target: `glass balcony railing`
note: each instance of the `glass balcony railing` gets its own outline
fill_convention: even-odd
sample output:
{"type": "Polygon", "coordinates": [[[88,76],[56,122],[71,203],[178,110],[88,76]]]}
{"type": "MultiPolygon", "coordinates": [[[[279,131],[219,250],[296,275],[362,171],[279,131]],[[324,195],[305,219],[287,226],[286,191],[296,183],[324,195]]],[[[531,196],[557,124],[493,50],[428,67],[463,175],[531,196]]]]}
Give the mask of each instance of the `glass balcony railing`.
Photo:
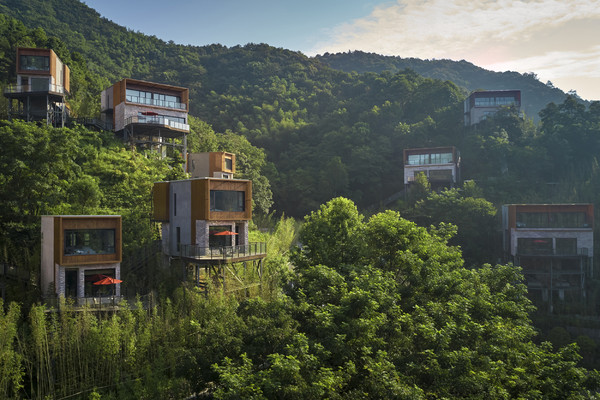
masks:
{"type": "Polygon", "coordinates": [[[126,97],[126,101],[133,103],[148,105],[156,106],[175,109],[180,110],[187,110],[187,105],[183,103],[177,102],[167,101],[149,98],[127,95],[126,97]]]}
{"type": "Polygon", "coordinates": [[[126,119],[125,125],[136,124],[145,124],[160,125],[171,128],[183,131],[189,132],[189,124],[187,124],[172,120],[167,117],[161,116],[133,116],[126,119]]]}
{"type": "Polygon", "coordinates": [[[181,256],[190,258],[201,259],[219,259],[238,258],[259,255],[266,255],[267,247],[265,242],[256,242],[245,245],[228,246],[210,247],[203,247],[195,245],[181,245],[181,256]]]}
{"type": "Polygon", "coordinates": [[[6,87],[4,92],[8,94],[26,93],[39,92],[50,92],[62,94],[66,93],[64,86],[60,85],[53,84],[43,85],[38,84],[34,85],[10,85],[6,87]]]}

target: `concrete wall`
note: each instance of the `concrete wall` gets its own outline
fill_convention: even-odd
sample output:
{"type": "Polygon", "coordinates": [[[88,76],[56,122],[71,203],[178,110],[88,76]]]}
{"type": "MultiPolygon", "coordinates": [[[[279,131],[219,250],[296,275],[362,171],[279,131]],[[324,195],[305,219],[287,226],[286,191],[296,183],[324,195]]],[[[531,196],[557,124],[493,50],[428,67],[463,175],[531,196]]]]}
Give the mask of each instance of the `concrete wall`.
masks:
{"type": "Polygon", "coordinates": [[[41,216],[41,261],[40,282],[42,295],[46,296],[56,294],[47,292],[50,285],[56,281],[54,259],[54,216],[41,216]]]}
{"type": "Polygon", "coordinates": [[[174,181],[170,183],[170,208],[169,212],[170,230],[170,235],[169,246],[171,255],[179,255],[177,248],[177,228],[180,228],[180,244],[192,244],[191,230],[192,218],[191,211],[192,207],[191,184],[189,180],[186,181],[174,181]]]}
{"type": "Polygon", "coordinates": [[[239,235],[232,235],[232,246],[248,244],[248,221],[210,221],[198,220],[196,223],[196,244],[201,247],[209,247],[209,226],[230,226],[232,231],[236,231],[236,227],[239,227],[239,235]]]}
{"type": "MultiPolygon", "coordinates": [[[[77,287],[78,291],[77,296],[79,298],[85,297],[85,272],[89,271],[111,269],[115,269],[115,278],[120,280],[120,263],[116,263],[112,264],[101,264],[89,266],[73,267],[68,267],[58,266],[57,271],[57,294],[65,297],[66,283],[66,270],[76,269],[78,272],[78,282],[77,287]]],[[[115,284],[115,295],[120,297],[120,284],[115,284]]]]}
{"type": "Polygon", "coordinates": [[[209,153],[190,153],[188,160],[188,171],[191,175],[192,178],[206,177],[210,177],[209,158],[210,157],[209,153]]]}

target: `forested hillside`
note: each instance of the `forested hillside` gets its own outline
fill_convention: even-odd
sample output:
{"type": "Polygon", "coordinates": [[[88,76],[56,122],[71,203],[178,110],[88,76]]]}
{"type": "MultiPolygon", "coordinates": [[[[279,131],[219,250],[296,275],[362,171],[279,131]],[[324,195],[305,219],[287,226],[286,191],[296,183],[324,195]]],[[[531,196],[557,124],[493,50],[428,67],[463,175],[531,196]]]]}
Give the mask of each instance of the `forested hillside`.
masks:
{"type": "MultiPolygon", "coordinates": [[[[329,68],[317,59],[263,44],[251,44],[229,48],[219,45],[200,47],[178,45],[128,30],[102,18],[94,11],[76,0],[42,2],[35,0],[19,1],[3,0],[0,29],[2,33],[0,75],[5,83],[14,78],[14,51],[17,46],[51,47],[73,68],[73,95],[70,103],[75,114],[88,115],[98,111],[99,91],[113,81],[127,76],[191,87],[192,113],[201,120],[192,119],[191,151],[196,149],[194,136],[215,131],[233,139],[228,143],[239,143],[244,136],[250,143],[225,150],[247,152],[240,159],[251,165],[246,176],[255,180],[254,200],[257,212],[266,213],[272,210],[296,217],[304,215],[332,197],[343,195],[353,200],[362,209],[376,210],[391,194],[401,199],[391,206],[424,223],[439,222],[451,217],[417,201],[426,201],[429,194],[397,196],[404,188],[402,180],[402,150],[408,148],[452,145],[460,149],[462,157],[462,178],[477,182],[478,196],[497,207],[501,204],[523,202],[600,202],[596,188],[600,187],[596,155],[600,150],[598,138],[598,103],[587,107],[572,96],[559,103],[550,103],[541,110],[539,126],[509,107],[475,128],[464,128],[462,121],[462,104],[466,91],[452,82],[423,77],[410,68],[395,72],[343,72],[329,68]]],[[[488,238],[478,251],[467,252],[469,262],[497,260],[497,251],[490,250],[493,240],[488,238]]],[[[467,233],[461,228],[457,243],[468,249],[477,249],[476,232],[467,233]]],[[[355,53],[354,58],[390,62],[394,60],[355,53]]],[[[455,65],[447,62],[434,63],[412,60],[416,65],[448,65],[455,65]]],[[[460,68],[455,75],[459,82],[464,82],[464,74],[460,68]]],[[[458,63],[465,69],[474,69],[465,63],[458,63]]],[[[518,75],[529,83],[538,81],[518,75]]]]}
{"type": "Polygon", "coordinates": [[[411,69],[423,76],[436,79],[452,81],[457,85],[470,91],[479,89],[494,90],[505,90],[520,89],[522,93],[522,108],[528,117],[538,121],[538,112],[551,102],[558,103],[564,101],[566,94],[549,83],[545,84],[536,79],[535,72],[523,74],[511,71],[497,72],[486,70],[464,60],[459,61],[447,60],[425,60],[414,58],[404,58],[396,56],[386,56],[358,51],[354,52],[318,55],[314,58],[335,69],[350,72],[355,71],[359,73],[372,72],[380,73],[384,71],[388,71],[393,73],[407,69],[411,69]]]}
{"type": "MultiPolygon", "coordinates": [[[[403,189],[401,154],[403,148],[454,145],[462,150],[466,179],[485,179],[496,176],[498,168],[489,164],[498,157],[503,160],[511,156],[505,151],[524,151],[532,153],[536,159],[548,160],[543,139],[535,142],[543,147],[532,149],[529,142],[514,143],[515,139],[530,140],[539,135],[535,127],[520,123],[510,128],[522,130],[505,140],[502,133],[480,128],[477,132],[466,132],[462,125],[462,101],[467,92],[461,85],[487,86],[481,83],[491,74],[466,63],[412,60],[408,71],[398,65],[391,72],[358,74],[331,69],[322,62],[334,58],[372,60],[389,65],[400,60],[356,53],[311,59],[302,54],[261,44],[251,44],[229,48],[217,44],[200,47],[178,45],[128,30],[100,17],[98,13],[78,1],[1,0],[0,9],[5,15],[14,17],[42,36],[48,36],[47,46],[54,47],[60,41],[59,56],[74,65],[74,94],[71,105],[77,116],[98,113],[100,90],[121,77],[131,77],[190,87],[191,114],[210,124],[216,132],[232,131],[247,137],[252,144],[265,149],[268,164],[264,172],[271,182],[275,210],[299,217],[334,196],[343,195],[353,199],[362,208],[375,206],[391,195],[403,189]],[[443,80],[429,79],[417,74],[417,69],[443,80]]],[[[524,90],[525,103],[536,98],[536,112],[552,100],[559,104],[565,96],[556,89],[552,89],[530,77],[513,73],[493,74],[499,86],[524,90]]],[[[521,169],[512,164],[510,179],[535,183],[535,193],[540,193],[538,201],[546,201],[546,177],[537,175],[519,176],[521,169]]],[[[520,195],[509,187],[503,186],[490,193],[494,201],[516,201],[527,198],[528,194],[520,195]],[[513,195],[497,194],[509,190],[513,195]]],[[[14,70],[10,58],[18,41],[11,40],[0,46],[8,58],[0,73],[9,78],[14,70]]],[[[8,17],[5,32],[13,32],[17,23],[8,17]]],[[[552,177],[553,181],[567,178],[568,169],[552,177]]],[[[514,156],[519,165],[534,159],[514,156]]],[[[542,171],[544,165],[534,165],[536,171],[542,171]]]]}
{"type": "MultiPolygon", "coordinates": [[[[600,347],[589,337],[579,333],[573,345],[569,331],[551,331],[566,302],[557,301],[541,335],[531,323],[532,307],[518,266],[493,264],[502,256],[497,209],[500,204],[526,202],[549,203],[591,202],[600,210],[600,102],[587,105],[571,95],[540,106],[539,125],[509,106],[474,127],[464,128],[462,117],[466,82],[478,82],[479,70],[469,79],[470,64],[419,61],[407,69],[392,59],[354,53],[365,63],[383,63],[382,71],[346,72],[325,65],[326,56],[315,58],[265,45],[186,47],[137,33],[111,23],[77,0],[0,0],[0,86],[14,81],[16,47],[51,47],[72,69],[71,108],[74,116],[94,116],[99,110],[99,92],[118,79],[129,77],[189,87],[191,103],[189,151],[229,151],[237,154],[237,177],[253,179],[254,216],[249,235],[269,243],[259,292],[220,292],[225,285],[210,276],[204,293],[180,272],[187,271],[183,261],[163,269],[156,260],[130,270],[125,260],[159,237],[159,226],[151,221],[151,188],[154,181],[183,178],[182,159],[174,152],[163,158],[155,153],[129,148],[108,132],[91,131],[73,122],[63,129],[4,119],[5,98],[0,107],[0,263],[29,272],[27,283],[6,285],[7,299],[20,301],[0,305],[0,398],[122,398],[385,399],[538,398],[559,400],[600,398],[600,374],[592,369],[600,365],[600,347]],[[40,216],[46,214],[119,214],[123,216],[123,288],[134,294],[159,293],[152,303],[130,298],[109,314],[58,302],[61,312],[51,312],[39,302],[40,216]],[[463,184],[435,192],[422,174],[404,194],[402,152],[405,148],[455,146],[461,151],[463,184]],[[427,77],[417,69],[429,64],[440,76],[427,77]],[[444,75],[456,65],[460,67],[450,78],[444,75]],[[273,218],[272,209],[289,216],[273,218]],[[290,217],[305,217],[301,225],[290,217]]],[[[570,312],[585,316],[571,324],[598,328],[599,284],[589,277],[584,300],[567,304],[570,312]]],[[[529,77],[506,72],[507,88],[524,78],[522,90],[551,89],[529,77]]]]}

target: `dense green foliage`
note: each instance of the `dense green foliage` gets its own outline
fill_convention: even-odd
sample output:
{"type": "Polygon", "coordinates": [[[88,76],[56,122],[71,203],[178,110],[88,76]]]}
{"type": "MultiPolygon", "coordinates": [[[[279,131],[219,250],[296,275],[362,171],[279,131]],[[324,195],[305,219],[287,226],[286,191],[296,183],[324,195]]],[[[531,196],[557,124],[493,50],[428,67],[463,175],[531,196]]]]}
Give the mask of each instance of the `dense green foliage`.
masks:
{"type": "MultiPolygon", "coordinates": [[[[334,196],[345,195],[363,208],[376,205],[402,189],[401,154],[404,148],[455,145],[462,151],[466,180],[496,178],[500,169],[514,169],[513,182],[537,182],[536,193],[548,194],[546,168],[535,161],[548,162],[553,153],[546,154],[544,140],[533,142],[529,139],[542,136],[533,124],[514,115],[512,125],[522,137],[513,136],[513,131],[499,123],[500,128],[482,126],[472,132],[462,126],[462,101],[470,88],[521,88],[527,115],[533,118],[550,100],[558,104],[564,100],[564,93],[540,83],[531,76],[512,73],[493,73],[479,69],[466,62],[407,60],[357,52],[309,58],[300,53],[258,44],[228,48],[217,44],[203,47],[178,45],[128,30],[100,17],[95,11],[75,0],[1,0],[0,7],[6,26],[23,26],[7,16],[16,18],[32,30],[25,36],[54,35],[57,45],[73,52],[60,51],[59,56],[74,64],[75,110],[97,111],[97,93],[106,85],[126,76],[190,87],[191,114],[211,125],[218,132],[230,131],[243,135],[255,146],[264,148],[266,155],[263,174],[270,180],[276,210],[299,218],[334,196]],[[356,70],[365,73],[345,72],[329,68],[326,63],[350,71],[356,70]],[[513,151],[512,158],[505,156],[507,149],[513,151]],[[413,71],[436,79],[424,78],[413,71]]],[[[493,190],[481,182],[483,195],[495,203],[518,200],[497,191],[497,187],[508,187],[501,178],[493,190]]],[[[5,61],[4,75],[13,73],[11,61],[5,61]]],[[[31,43],[49,46],[54,44],[42,40],[31,43]]],[[[12,49],[19,43],[9,39],[7,46],[12,49]]],[[[555,176],[549,179],[555,182],[564,178],[555,176]]]]}
{"type": "MultiPolygon", "coordinates": [[[[47,314],[41,306],[33,306],[24,325],[19,321],[20,309],[15,305],[0,313],[3,336],[0,341],[1,392],[4,397],[57,398],[75,395],[84,398],[101,395],[105,398],[182,398],[198,392],[219,399],[255,398],[319,399],[323,398],[430,399],[491,398],[593,399],[600,388],[600,374],[577,366],[579,357],[573,344],[554,351],[549,343],[533,344],[535,333],[527,314],[531,309],[517,268],[485,265],[476,270],[464,269],[459,249],[447,244],[455,230],[445,224],[426,230],[388,210],[365,220],[350,200],[336,197],[306,218],[300,233],[305,245],[292,256],[297,267],[286,275],[284,293],[267,301],[257,298],[240,301],[216,294],[207,298],[195,290],[180,288],[170,300],[122,307],[118,313],[94,315],[90,310],[70,313],[68,305],[62,305],[63,312],[47,314]],[[338,234],[336,241],[328,242],[332,231],[338,234]]],[[[285,250],[290,238],[289,222],[279,221],[279,242],[285,250]]]]}
{"type": "Polygon", "coordinates": [[[380,73],[384,71],[388,71],[393,73],[407,69],[411,69],[423,76],[435,79],[452,81],[457,85],[471,91],[479,89],[494,90],[507,90],[520,89],[522,94],[522,108],[529,117],[537,120],[539,111],[552,102],[559,103],[565,99],[565,93],[559,89],[553,86],[551,82],[544,84],[538,80],[534,73],[528,73],[522,74],[510,71],[504,72],[493,72],[476,66],[464,60],[459,61],[447,60],[424,60],[413,58],[404,58],[396,56],[387,56],[359,51],[354,52],[317,55],[316,59],[336,69],[348,72],[355,71],[359,73],[372,72],[380,73]]]}
{"type": "MultiPolygon", "coordinates": [[[[109,132],[94,132],[77,125],[73,128],[60,129],[32,123],[0,121],[0,250],[0,263],[17,266],[30,273],[34,287],[39,268],[40,220],[41,215],[115,214],[123,216],[123,238],[125,259],[158,238],[158,231],[151,218],[151,192],[154,182],[185,178],[181,162],[168,158],[162,158],[155,152],[136,152],[129,150],[109,132]]],[[[272,202],[269,184],[260,171],[265,163],[264,153],[249,143],[245,138],[231,133],[216,135],[211,128],[198,123],[192,125],[191,140],[202,151],[220,150],[235,151],[238,155],[239,177],[254,179],[254,208],[267,213],[272,202]]],[[[9,292],[9,298],[23,299],[23,294],[9,292]]],[[[35,300],[37,292],[29,292],[28,296],[35,300]]]]}
{"type": "MultiPolygon", "coordinates": [[[[498,257],[496,206],[508,202],[592,202],[599,206],[600,102],[586,105],[536,81],[533,77],[513,73],[495,74],[503,83],[487,83],[487,73],[465,62],[405,60],[358,53],[313,58],[263,44],[240,46],[181,46],[119,27],[76,0],[0,0],[0,83],[13,83],[15,49],[20,46],[51,47],[72,69],[72,110],[76,116],[92,116],[99,111],[99,91],[120,78],[131,77],[190,87],[191,103],[189,150],[236,152],[238,177],[254,180],[253,201],[262,223],[273,228],[273,235],[255,231],[250,234],[269,243],[263,297],[242,300],[216,295],[207,298],[194,289],[182,287],[152,305],[133,304],[112,315],[73,312],[63,303],[61,313],[49,314],[39,305],[23,311],[14,303],[0,310],[0,397],[58,398],[74,395],[83,398],[183,398],[197,392],[218,398],[515,398],[580,399],[597,397],[599,376],[578,366],[579,357],[568,332],[549,328],[544,336],[563,348],[538,343],[528,315],[533,311],[517,268],[484,264],[498,257]],[[424,178],[403,194],[402,153],[405,148],[455,146],[461,150],[464,186],[433,193],[424,178]],[[539,126],[509,107],[475,127],[463,127],[462,102],[468,89],[477,87],[522,89],[525,103],[541,111],[539,126]],[[302,246],[289,253],[296,236],[294,221],[269,214],[271,208],[296,217],[308,214],[298,236],[302,246]],[[390,210],[365,218],[358,209],[376,210],[388,197],[400,198],[390,210]]],[[[128,150],[108,133],[91,132],[78,125],[63,129],[2,120],[0,134],[0,262],[29,269],[34,283],[39,263],[39,222],[43,214],[123,214],[125,252],[132,253],[158,236],[150,217],[150,190],[154,181],[182,178],[181,161],[128,150]]],[[[590,366],[597,351],[584,335],[576,338],[590,366]]],[[[8,297],[18,298],[10,286],[8,297]]],[[[138,274],[139,282],[151,278],[138,274]]]]}

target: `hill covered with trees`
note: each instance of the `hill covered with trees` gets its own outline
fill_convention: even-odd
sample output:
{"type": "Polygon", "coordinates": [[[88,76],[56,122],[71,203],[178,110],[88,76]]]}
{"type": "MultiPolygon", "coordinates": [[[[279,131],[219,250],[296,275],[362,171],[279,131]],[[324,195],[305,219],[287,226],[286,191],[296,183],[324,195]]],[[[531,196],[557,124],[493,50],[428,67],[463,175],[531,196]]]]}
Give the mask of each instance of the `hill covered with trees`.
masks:
{"type": "MultiPolygon", "coordinates": [[[[475,127],[463,127],[462,106],[467,78],[427,77],[414,67],[348,73],[327,66],[324,60],[262,44],[239,46],[181,46],[119,27],[76,0],[0,0],[0,82],[13,82],[16,47],[52,47],[72,69],[72,113],[88,117],[99,111],[99,90],[126,76],[191,88],[190,151],[231,151],[237,154],[239,176],[253,179],[255,215],[268,221],[271,208],[295,217],[307,215],[298,235],[303,247],[294,246],[294,222],[282,218],[269,233],[252,231],[270,242],[264,277],[269,284],[261,299],[224,296],[213,286],[211,297],[183,284],[170,292],[149,267],[125,279],[161,291],[157,304],[123,303],[118,313],[95,315],[88,310],[77,312],[62,303],[62,313],[46,313],[43,305],[21,310],[18,304],[0,307],[0,397],[55,398],[185,398],[195,394],[222,399],[247,398],[549,398],[598,398],[599,372],[582,368],[577,347],[562,339],[560,348],[541,342],[529,318],[532,310],[518,267],[487,264],[498,259],[498,204],[525,202],[593,202],[599,210],[600,103],[585,105],[572,95],[541,106],[540,124],[523,118],[515,108],[506,108],[475,127]],[[419,176],[412,189],[381,213],[377,210],[386,198],[403,190],[402,152],[403,148],[457,146],[462,154],[464,185],[434,193],[419,176]]],[[[32,283],[39,264],[39,219],[42,214],[122,214],[126,256],[155,239],[158,231],[150,219],[150,189],[154,181],[181,178],[181,161],[175,153],[164,159],[152,153],[132,151],[107,132],[92,132],[79,125],[61,129],[4,119],[0,125],[0,262],[30,269],[32,283]]],[[[589,366],[599,359],[597,345],[578,339],[589,366]]],[[[598,303],[597,281],[589,280],[586,312],[598,303]]],[[[8,290],[13,299],[24,294],[17,287],[8,290]]],[[[31,291],[27,300],[35,302],[38,294],[31,291]]]]}
{"type": "MultiPolygon", "coordinates": [[[[271,182],[275,210],[300,217],[334,196],[343,195],[352,199],[362,208],[371,207],[403,189],[401,156],[403,148],[454,145],[461,149],[466,170],[463,176],[468,179],[486,179],[491,176],[479,172],[497,168],[492,164],[481,170],[479,163],[505,162],[507,155],[498,153],[518,136],[521,141],[515,148],[530,152],[538,160],[547,160],[544,140],[537,141],[541,148],[531,148],[528,141],[539,135],[536,127],[514,119],[511,130],[521,129],[505,143],[494,137],[503,134],[480,127],[477,132],[467,132],[462,124],[462,102],[469,88],[489,86],[484,82],[495,82],[493,88],[519,88],[524,91],[524,102],[536,101],[534,115],[551,101],[561,104],[565,94],[530,77],[514,73],[490,73],[465,62],[405,60],[360,53],[309,58],[302,54],[261,44],[251,44],[229,48],[217,44],[199,47],[179,45],[129,30],[100,17],[98,13],[77,0],[1,0],[0,4],[7,40],[0,44],[5,58],[0,73],[6,83],[14,72],[14,46],[28,44],[15,39],[15,32],[27,28],[43,40],[32,44],[58,47],[58,55],[73,66],[73,109],[75,114],[89,116],[99,112],[99,91],[116,80],[128,77],[190,87],[191,114],[211,125],[216,132],[232,132],[245,136],[253,145],[264,149],[267,157],[264,173],[271,182]],[[341,69],[384,72],[346,72],[330,68],[327,63],[341,69]]],[[[535,191],[546,185],[546,176],[510,176],[515,181],[538,182],[535,191]]],[[[490,194],[497,201],[517,201],[519,197],[490,194]]],[[[519,163],[533,160],[519,156],[514,158],[519,163]]],[[[562,172],[553,181],[565,178],[562,172]]],[[[513,167],[515,174],[525,170],[513,167]]]]}
{"type": "Polygon", "coordinates": [[[37,398],[186,398],[194,395],[219,399],[344,399],[367,398],[383,399],[490,398],[598,399],[600,373],[579,367],[577,349],[573,344],[554,351],[549,343],[534,344],[535,331],[527,314],[531,309],[517,268],[485,265],[478,270],[464,268],[459,249],[446,243],[456,230],[448,225],[426,230],[388,210],[366,219],[349,199],[335,198],[307,217],[299,235],[305,246],[291,254],[296,268],[285,276],[283,292],[268,300],[257,298],[241,300],[216,294],[206,298],[194,289],[178,288],[171,298],[147,309],[138,301],[130,307],[123,302],[118,313],[94,316],[89,310],[74,312],[64,305],[63,312],[47,315],[43,306],[33,306],[24,323],[19,305],[13,303],[5,312],[0,302],[0,322],[3,328],[0,344],[0,396],[37,398]]]}
{"type": "Polygon", "coordinates": [[[359,73],[372,72],[380,73],[384,71],[395,73],[406,69],[410,69],[425,77],[451,81],[470,92],[478,89],[491,90],[508,90],[519,89],[522,93],[522,108],[528,117],[538,121],[538,113],[548,104],[552,102],[557,103],[564,101],[566,94],[561,90],[553,86],[551,82],[543,83],[538,80],[534,72],[523,74],[511,71],[501,72],[496,72],[484,69],[464,60],[457,61],[449,60],[425,60],[414,58],[404,58],[396,56],[387,56],[359,51],[354,52],[317,55],[316,59],[336,69],[348,72],[355,71],[359,73]]]}

